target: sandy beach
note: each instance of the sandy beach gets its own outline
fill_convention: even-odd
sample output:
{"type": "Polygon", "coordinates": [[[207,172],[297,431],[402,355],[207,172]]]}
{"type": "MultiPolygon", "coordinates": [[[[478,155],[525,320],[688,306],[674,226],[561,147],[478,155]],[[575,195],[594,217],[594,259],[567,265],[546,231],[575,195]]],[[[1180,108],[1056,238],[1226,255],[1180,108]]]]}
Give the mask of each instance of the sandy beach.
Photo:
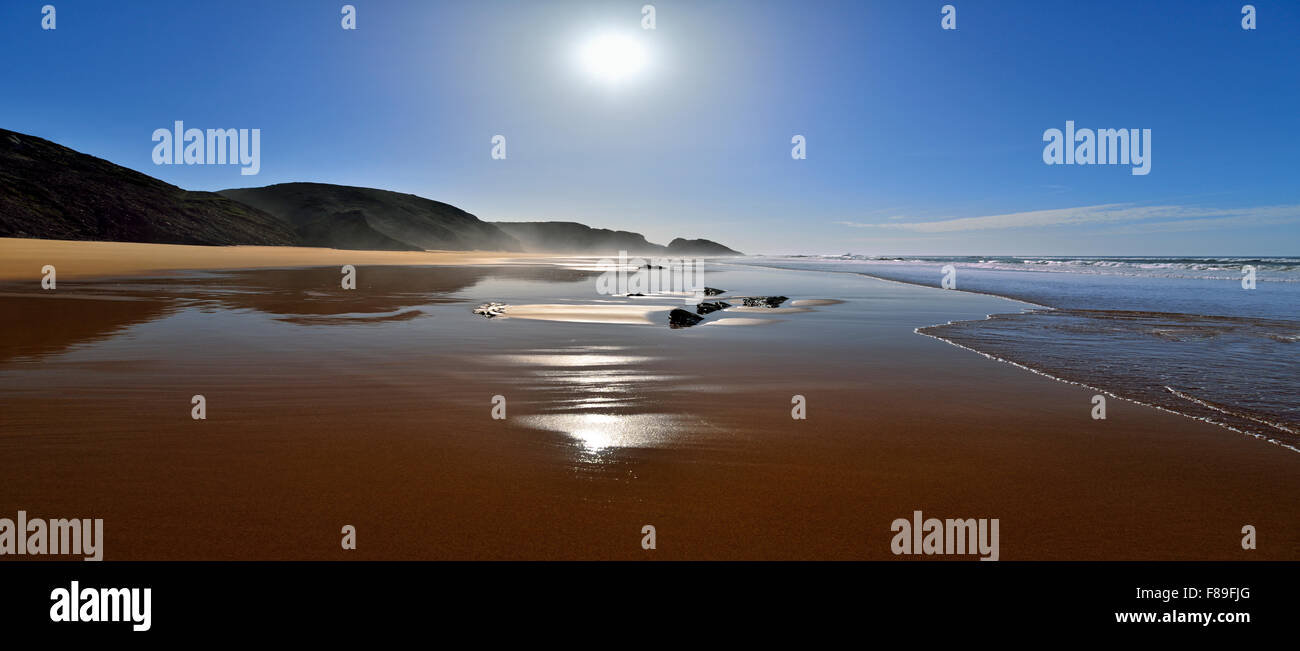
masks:
{"type": "Polygon", "coordinates": [[[515,252],[457,251],[359,251],[322,248],[279,246],[202,246],[109,242],[0,238],[0,280],[39,279],[44,265],[55,265],[58,278],[94,278],[148,275],[181,270],[249,269],[334,265],[414,265],[480,264],[542,256],[515,252]]]}
{"type": "Polygon", "coordinates": [[[247,247],[218,248],[5,240],[0,295],[0,512],[105,519],[105,559],[892,559],[890,522],[919,510],[938,518],[1000,518],[1002,559],[1277,559],[1293,557],[1300,540],[1293,499],[1300,491],[1300,454],[1203,422],[1114,399],[1106,421],[1089,418],[1091,390],[1042,377],[913,332],[914,328],[1020,309],[1009,300],[836,274],[716,265],[707,283],[736,293],[790,296],[795,310],[746,310],[740,318],[766,327],[668,329],[660,312],[682,304],[679,298],[620,299],[595,295],[594,272],[559,264],[499,264],[516,253],[386,253],[247,247]],[[487,301],[530,307],[513,318],[484,319],[471,309],[487,301]],[[340,290],[338,264],[358,265],[358,290],[340,290]],[[40,265],[58,264],[58,290],[39,289],[40,265]],[[1259,549],[1242,551],[1240,529],[1249,523],[1259,530],[1259,549]],[[339,528],[357,527],[358,550],[340,550],[339,528]],[[642,550],[640,531],[648,523],[658,530],[658,549],[642,550]],[[191,419],[191,396],[206,396],[206,420],[191,419]],[[806,399],[807,420],[790,418],[795,394],[806,399]],[[494,395],[507,399],[506,419],[493,419],[494,395]],[[210,271],[131,278],[165,269],[210,271]]]}

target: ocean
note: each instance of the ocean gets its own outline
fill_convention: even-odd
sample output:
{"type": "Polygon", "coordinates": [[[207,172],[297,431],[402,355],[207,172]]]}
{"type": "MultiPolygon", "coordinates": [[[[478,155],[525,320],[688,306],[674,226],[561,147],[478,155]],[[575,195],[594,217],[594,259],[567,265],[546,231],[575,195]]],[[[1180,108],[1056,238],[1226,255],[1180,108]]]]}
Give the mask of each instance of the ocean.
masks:
{"type": "Polygon", "coordinates": [[[855,274],[939,288],[947,265],[955,269],[955,290],[988,294],[1024,302],[1021,308],[989,315],[987,319],[921,325],[916,331],[1059,380],[1092,387],[1105,393],[1208,421],[1300,451],[1300,397],[1296,392],[1300,356],[1300,257],[1111,257],[977,256],[887,257],[830,255],[752,258],[743,263],[770,267],[855,274]],[[1255,267],[1254,289],[1243,287],[1243,267],[1255,267]]]}

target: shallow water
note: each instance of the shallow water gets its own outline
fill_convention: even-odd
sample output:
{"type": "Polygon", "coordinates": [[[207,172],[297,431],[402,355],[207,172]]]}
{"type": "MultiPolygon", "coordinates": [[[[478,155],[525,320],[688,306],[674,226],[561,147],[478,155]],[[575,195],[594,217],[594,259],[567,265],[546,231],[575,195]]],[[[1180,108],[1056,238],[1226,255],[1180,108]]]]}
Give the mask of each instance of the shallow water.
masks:
{"type": "Polygon", "coordinates": [[[1300,357],[1300,258],[987,258],[951,257],[888,259],[834,256],[823,258],[766,258],[746,262],[773,267],[853,273],[927,286],[940,287],[945,264],[956,268],[956,289],[1023,300],[1048,309],[1028,307],[1020,313],[998,313],[987,319],[935,323],[920,332],[1059,378],[1210,421],[1294,447],[1300,446],[1300,392],[1296,392],[1300,357]],[[1242,265],[1256,266],[1256,289],[1242,288],[1242,265]]]}
{"type": "MultiPolygon", "coordinates": [[[[57,396],[116,395],[124,399],[168,390],[195,393],[260,389],[259,399],[314,403],[331,382],[414,394],[436,386],[440,402],[479,404],[494,393],[511,393],[513,409],[536,413],[525,422],[544,432],[569,429],[579,459],[611,447],[668,445],[690,429],[679,414],[661,414],[652,405],[698,390],[717,390],[751,362],[754,348],[764,351],[762,362],[777,365],[797,354],[810,364],[809,351],[835,348],[853,335],[851,312],[859,305],[712,313],[699,327],[670,330],[666,311],[687,304],[676,296],[614,297],[596,293],[596,271],[562,263],[465,267],[360,267],[356,290],[342,290],[335,267],[190,273],[177,276],[61,282],[53,293],[29,283],[0,284],[0,384],[0,406],[29,398],[53,406],[57,396]],[[490,301],[519,306],[543,302],[560,310],[652,306],[652,322],[585,322],[582,316],[553,320],[483,317],[473,313],[474,306],[490,301]],[[606,444],[593,446],[587,418],[595,412],[622,420],[603,429],[641,432],[635,436],[612,433],[606,444]],[[809,331],[835,334],[798,341],[809,331]],[[760,324],[765,328],[707,326],[760,324]]],[[[737,268],[712,271],[710,280],[736,289],[819,299],[844,287],[862,289],[850,279],[818,279],[791,272],[737,268]]],[[[49,426],[77,429],[54,409],[27,422],[6,422],[0,436],[12,443],[49,426]]],[[[903,337],[916,323],[900,323],[893,331],[903,337]]],[[[77,434],[95,431],[91,421],[77,434]]]]}

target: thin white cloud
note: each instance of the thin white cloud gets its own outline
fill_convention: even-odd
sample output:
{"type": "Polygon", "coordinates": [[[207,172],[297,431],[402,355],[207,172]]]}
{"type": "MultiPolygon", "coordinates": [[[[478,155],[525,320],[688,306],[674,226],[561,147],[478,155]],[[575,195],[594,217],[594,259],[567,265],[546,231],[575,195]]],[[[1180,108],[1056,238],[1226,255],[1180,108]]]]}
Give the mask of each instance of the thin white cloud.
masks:
{"type": "Polygon", "coordinates": [[[1136,232],[1168,232],[1182,230],[1205,230],[1226,227],[1288,223],[1300,221],[1300,204],[1228,209],[1173,205],[1157,206],[1141,206],[1134,204],[1105,204],[1093,206],[1032,211],[975,217],[944,219],[918,222],[866,223],[839,220],[836,224],[859,228],[875,228],[930,233],[990,230],[1088,224],[1123,224],[1135,222],[1146,222],[1131,227],[1136,232]],[[1165,221],[1149,223],[1156,219],[1165,221]]]}

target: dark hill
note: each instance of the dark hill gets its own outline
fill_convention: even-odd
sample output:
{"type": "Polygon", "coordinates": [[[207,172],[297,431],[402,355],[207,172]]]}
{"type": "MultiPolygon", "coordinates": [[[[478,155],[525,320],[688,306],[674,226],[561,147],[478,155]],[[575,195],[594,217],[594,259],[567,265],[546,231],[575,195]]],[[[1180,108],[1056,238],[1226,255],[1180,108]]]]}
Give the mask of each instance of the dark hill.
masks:
{"type": "Polygon", "coordinates": [[[97,240],[180,244],[227,245],[295,245],[297,236],[277,218],[214,193],[188,191],[135,171],[36,137],[0,129],[0,237],[78,240],[97,240]]]}
{"type": "Polygon", "coordinates": [[[279,217],[298,233],[305,245],[341,248],[403,250],[416,249],[521,251],[521,244],[497,227],[451,205],[412,195],[377,189],[314,183],[287,183],[263,187],[222,190],[221,195],[279,217]]]}
{"type": "Polygon", "coordinates": [[[0,237],[214,245],[294,245],[373,250],[490,250],[612,256],[623,250],[633,255],[685,256],[740,255],[714,241],[676,239],[667,247],[649,242],[640,233],[593,228],[574,222],[485,222],[455,206],[412,195],[377,189],[315,183],[293,183],[210,192],[188,191],[135,171],[36,137],[0,129],[0,237]]]}
{"type": "Polygon", "coordinates": [[[579,223],[554,221],[550,222],[495,222],[496,225],[519,241],[527,251],[534,252],[581,254],[585,255],[616,256],[620,250],[636,255],[665,254],[666,248],[661,245],[650,243],[640,233],[594,228],[579,223]]]}
{"type": "Polygon", "coordinates": [[[688,240],[683,238],[676,238],[670,242],[667,248],[669,253],[681,256],[738,256],[743,254],[711,240],[703,239],[688,240]]]}
{"type": "Polygon", "coordinates": [[[545,222],[494,222],[503,230],[518,240],[526,251],[535,252],[601,256],[614,257],[622,250],[631,255],[645,256],[652,255],[704,256],[743,255],[731,249],[710,240],[686,240],[678,237],[667,247],[649,242],[640,233],[594,228],[575,222],[549,221],[545,222]]]}

